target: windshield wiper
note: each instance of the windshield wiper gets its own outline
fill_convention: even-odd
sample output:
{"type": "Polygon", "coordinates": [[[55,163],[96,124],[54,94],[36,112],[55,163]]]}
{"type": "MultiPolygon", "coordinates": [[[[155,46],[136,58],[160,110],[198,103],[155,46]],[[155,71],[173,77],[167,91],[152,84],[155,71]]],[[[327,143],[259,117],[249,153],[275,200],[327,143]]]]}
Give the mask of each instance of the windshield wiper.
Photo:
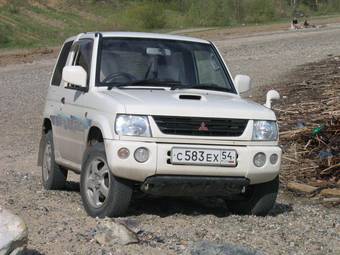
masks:
{"type": "Polygon", "coordinates": [[[224,88],[216,84],[210,83],[212,84],[206,83],[201,83],[203,84],[198,84],[190,86],[186,85],[179,85],[173,86],[172,85],[171,90],[180,89],[195,89],[210,90],[226,92],[231,92],[231,90],[227,88],[224,88]]]}
{"type": "Polygon", "coordinates": [[[180,86],[181,82],[180,81],[170,80],[154,80],[146,79],[144,80],[138,80],[130,82],[125,83],[113,84],[108,87],[109,91],[110,90],[115,87],[118,88],[132,86],[142,86],[163,87],[167,87],[180,86]]]}

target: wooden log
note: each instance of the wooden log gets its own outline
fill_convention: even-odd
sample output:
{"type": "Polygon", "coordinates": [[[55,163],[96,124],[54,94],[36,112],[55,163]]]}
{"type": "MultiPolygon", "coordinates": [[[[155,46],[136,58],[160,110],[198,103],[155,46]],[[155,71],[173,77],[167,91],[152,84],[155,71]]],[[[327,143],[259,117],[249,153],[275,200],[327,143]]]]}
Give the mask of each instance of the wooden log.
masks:
{"type": "Polygon", "coordinates": [[[306,184],[304,184],[293,182],[288,182],[287,187],[289,190],[294,191],[299,193],[310,194],[311,194],[317,191],[318,189],[318,187],[314,187],[306,184]]]}
{"type": "Polygon", "coordinates": [[[340,197],[340,189],[324,189],[320,192],[320,196],[321,195],[325,197],[340,197]]]}

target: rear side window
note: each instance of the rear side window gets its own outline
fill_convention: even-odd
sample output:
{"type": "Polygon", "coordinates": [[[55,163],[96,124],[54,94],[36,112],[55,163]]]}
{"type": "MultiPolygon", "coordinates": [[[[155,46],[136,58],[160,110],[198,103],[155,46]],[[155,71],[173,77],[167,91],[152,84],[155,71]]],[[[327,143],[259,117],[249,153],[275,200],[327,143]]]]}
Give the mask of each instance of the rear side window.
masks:
{"type": "Polygon", "coordinates": [[[62,71],[66,63],[73,41],[72,41],[65,43],[60,54],[53,76],[51,84],[55,86],[60,86],[60,85],[62,78],[62,71]]]}

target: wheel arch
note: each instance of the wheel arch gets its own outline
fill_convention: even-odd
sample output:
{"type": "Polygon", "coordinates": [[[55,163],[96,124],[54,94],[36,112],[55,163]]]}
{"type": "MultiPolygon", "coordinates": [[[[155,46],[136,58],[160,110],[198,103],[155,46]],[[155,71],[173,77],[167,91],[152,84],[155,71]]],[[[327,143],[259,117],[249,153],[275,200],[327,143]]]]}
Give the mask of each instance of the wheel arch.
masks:
{"type": "Polygon", "coordinates": [[[91,146],[96,145],[94,144],[104,142],[104,134],[101,127],[99,125],[93,124],[88,130],[86,137],[85,136],[86,142],[85,150],[83,152],[82,161],[82,165],[83,165],[86,159],[87,152],[91,146]]]}
{"type": "Polygon", "coordinates": [[[89,130],[87,135],[87,139],[86,141],[88,146],[91,145],[91,141],[103,142],[104,140],[103,132],[102,132],[101,128],[96,125],[92,125],[89,130]]]}

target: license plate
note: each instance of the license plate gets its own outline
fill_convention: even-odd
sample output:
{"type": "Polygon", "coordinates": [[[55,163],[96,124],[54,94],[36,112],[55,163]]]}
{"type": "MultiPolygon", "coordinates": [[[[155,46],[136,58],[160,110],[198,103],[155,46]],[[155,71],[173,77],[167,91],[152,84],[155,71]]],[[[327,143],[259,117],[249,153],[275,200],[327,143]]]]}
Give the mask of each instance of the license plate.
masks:
{"type": "Polygon", "coordinates": [[[171,155],[171,163],[179,165],[199,165],[230,166],[237,166],[237,154],[235,150],[217,149],[205,149],[183,148],[172,148],[171,155]]]}

